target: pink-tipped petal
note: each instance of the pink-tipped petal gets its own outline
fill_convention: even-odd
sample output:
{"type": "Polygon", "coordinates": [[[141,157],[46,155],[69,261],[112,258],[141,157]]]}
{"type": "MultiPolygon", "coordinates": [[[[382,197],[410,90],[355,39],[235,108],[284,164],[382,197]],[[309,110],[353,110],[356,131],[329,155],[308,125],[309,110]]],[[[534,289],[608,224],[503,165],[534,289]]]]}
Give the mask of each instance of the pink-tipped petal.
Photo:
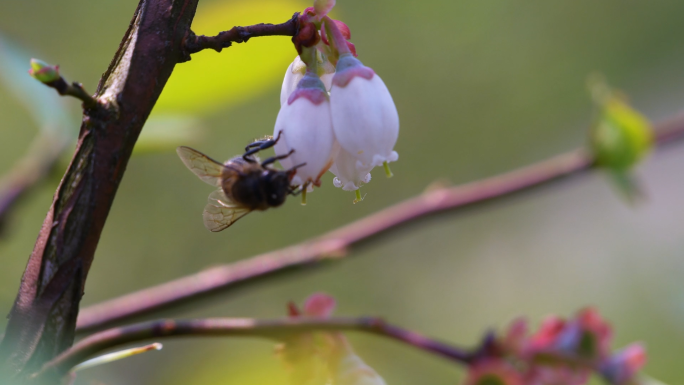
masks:
{"type": "Polygon", "coordinates": [[[351,33],[349,27],[343,22],[339,20],[333,20],[333,21],[347,41],[351,38],[351,33]]]}
{"type": "Polygon", "coordinates": [[[356,167],[357,170],[370,169],[398,159],[398,155],[393,149],[398,138],[399,128],[399,119],[396,107],[386,86],[379,76],[375,75],[369,79],[361,74],[352,76],[346,85],[340,86],[345,83],[339,80],[366,67],[348,68],[341,72],[337,72],[334,78],[330,96],[335,137],[343,149],[360,162],[356,167]]]}
{"type": "Polygon", "coordinates": [[[354,44],[348,41],[346,42],[347,46],[354,57],[358,57],[356,49],[354,44]]]}
{"type": "Polygon", "coordinates": [[[301,185],[309,183],[317,184],[321,175],[328,169],[332,160],[332,152],[334,141],[330,104],[327,93],[322,82],[318,78],[305,75],[294,92],[290,96],[287,103],[282,105],[276,120],[273,137],[281,137],[274,147],[276,155],[280,156],[291,154],[279,162],[286,169],[297,168],[292,179],[292,185],[301,185]]]}

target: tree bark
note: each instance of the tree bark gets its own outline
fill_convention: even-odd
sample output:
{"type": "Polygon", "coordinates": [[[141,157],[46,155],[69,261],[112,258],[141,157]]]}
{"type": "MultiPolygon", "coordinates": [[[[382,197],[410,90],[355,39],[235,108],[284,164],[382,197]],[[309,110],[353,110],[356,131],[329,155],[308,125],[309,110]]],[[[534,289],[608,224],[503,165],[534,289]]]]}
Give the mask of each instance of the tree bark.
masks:
{"type": "Polygon", "coordinates": [[[72,345],[77,315],[87,275],[106,219],[139,133],[176,64],[189,59],[183,48],[184,38],[188,36],[198,0],[141,0],[120,46],[107,71],[103,74],[94,97],[98,102],[97,106],[85,108],[78,141],[73,158],[55,194],[23,276],[17,298],[9,316],[9,321],[4,338],[0,344],[0,378],[21,382],[40,369],[42,365],[72,345]]]}

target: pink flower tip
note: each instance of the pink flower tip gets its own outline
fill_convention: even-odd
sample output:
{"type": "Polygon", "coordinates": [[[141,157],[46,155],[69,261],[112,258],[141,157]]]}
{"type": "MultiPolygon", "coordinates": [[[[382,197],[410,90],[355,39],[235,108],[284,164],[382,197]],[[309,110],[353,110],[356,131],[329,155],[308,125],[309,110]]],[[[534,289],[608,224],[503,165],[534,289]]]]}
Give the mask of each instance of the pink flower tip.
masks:
{"type": "Polygon", "coordinates": [[[523,350],[524,346],[527,336],[529,327],[526,319],[522,318],[518,318],[511,323],[506,331],[502,342],[505,349],[512,353],[519,353],[523,350]]]}
{"type": "Polygon", "coordinates": [[[315,293],[307,298],[304,304],[304,314],[311,316],[318,317],[322,317],[326,318],[331,316],[335,309],[336,305],[336,300],[331,296],[327,294],[323,293],[315,293]]]}
{"type": "Polygon", "coordinates": [[[644,346],[640,343],[635,343],[614,354],[601,364],[600,369],[601,374],[613,384],[620,385],[626,385],[631,383],[637,373],[642,369],[646,362],[646,351],[644,346]]]}
{"type": "Polygon", "coordinates": [[[558,317],[551,317],[544,321],[539,331],[529,339],[525,352],[531,355],[544,354],[570,356],[599,362],[610,354],[610,346],[612,338],[612,328],[599,314],[594,308],[586,308],[579,311],[575,318],[566,321],[558,317]]]}

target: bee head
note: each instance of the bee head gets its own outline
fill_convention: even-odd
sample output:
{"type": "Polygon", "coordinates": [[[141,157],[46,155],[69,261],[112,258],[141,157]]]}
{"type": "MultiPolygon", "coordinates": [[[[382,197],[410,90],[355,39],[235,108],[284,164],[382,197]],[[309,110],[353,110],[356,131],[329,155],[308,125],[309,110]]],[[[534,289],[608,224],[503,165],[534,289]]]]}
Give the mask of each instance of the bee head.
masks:
{"type": "Polygon", "coordinates": [[[289,192],[290,180],[288,173],[282,171],[268,170],[262,180],[263,190],[266,196],[266,200],[269,205],[273,207],[281,205],[285,200],[289,192]]]}

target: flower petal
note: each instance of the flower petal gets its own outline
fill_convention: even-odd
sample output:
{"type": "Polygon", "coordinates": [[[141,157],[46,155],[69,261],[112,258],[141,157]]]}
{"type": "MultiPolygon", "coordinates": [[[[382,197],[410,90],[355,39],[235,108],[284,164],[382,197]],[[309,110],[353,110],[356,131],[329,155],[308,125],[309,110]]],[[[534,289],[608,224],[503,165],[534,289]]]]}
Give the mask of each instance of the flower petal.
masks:
{"type": "Polygon", "coordinates": [[[334,136],[332,128],[329,102],[326,95],[325,100],[317,105],[306,97],[299,97],[289,103],[283,104],[277,118],[274,131],[274,137],[281,135],[274,148],[277,155],[284,155],[294,150],[290,156],[280,161],[282,166],[287,169],[298,166],[296,173],[291,182],[295,185],[300,185],[308,182],[317,183],[320,177],[328,168],[332,161],[332,149],[334,141],[334,136]]]}
{"type": "Polygon", "coordinates": [[[330,170],[336,177],[333,181],[334,186],[340,188],[346,191],[353,191],[359,189],[364,184],[368,183],[371,179],[370,171],[372,167],[365,166],[356,158],[343,149],[341,147],[335,154],[334,150],[333,164],[330,168],[330,170]]]}
{"type": "Polygon", "coordinates": [[[375,74],[370,80],[360,76],[353,77],[346,86],[340,87],[336,80],[340,74],[339,70],[334,77],[330,96],[334,131],[337,139],[343,149],[362,162],[364,167],[373,167],[378,166],[385,162],[397,161],[398,155],[392,150],[398,138],[399,124],[399,117],[392,98],[383,81],[375,74]]]}

